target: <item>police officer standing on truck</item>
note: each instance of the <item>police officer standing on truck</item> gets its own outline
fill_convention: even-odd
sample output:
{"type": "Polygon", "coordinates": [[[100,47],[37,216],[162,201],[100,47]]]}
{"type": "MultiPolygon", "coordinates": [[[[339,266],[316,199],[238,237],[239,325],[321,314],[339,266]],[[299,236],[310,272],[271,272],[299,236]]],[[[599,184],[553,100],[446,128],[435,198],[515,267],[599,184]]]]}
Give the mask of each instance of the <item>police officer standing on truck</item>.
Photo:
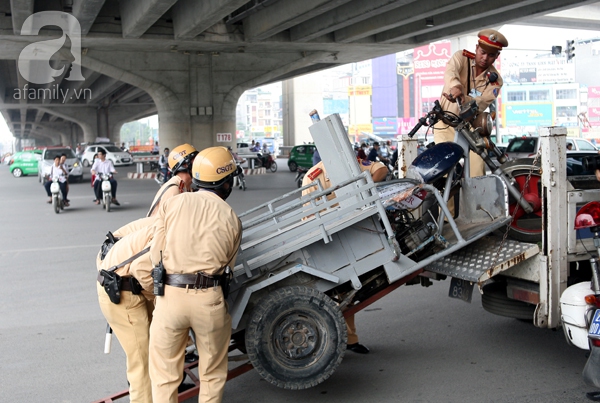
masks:
{"type": "MultiPolygon", "coordinates": [[[[458,115],[459,111],[457,100],[464,104],[474,99],[477,103],[479,112],[483,112],[498,96],[503,83],[502,79],[493,65],[503,48],[508,46],[508,40],[499,32],[491,28],[478,32],[478,42],[475,53],[464,50],[456,52],[447,63],[444,78],[444,84],[442,96],[440,102],[442,109],[458,115]]],[[[455,129],[439,120],[434,127],[434,140],[436,144],[455,141],[455,129]]],[[[485,175],[485,169],[483,160],[476,153],[470,152],[470,177],[485,175]]]]}
{"type": "Polygon", "coordinates": [[[146,217],[156,216],[158,207],[161,201],[165,201],[170,198],[177,195],[191,190],[192,177],[191,176],[192,163],[198,152],[191,144],[184,144],[174,148],[168,156],[167,162],[170,170],[173,174],[172,178],[162,185],[156,194],[146,217]]]}
{"type": "Polygon", "coordinates": [[[226,147],[210,147],[200,152],[193,161],[192,171],[193,185],[199,188],[198,192],[183,193],[160,204],[154,227],[154,239],[150,250],[152,262],[155,266],[153,276],[156,305],[150,331],[150,375],[154,402],[177,403],[178,399],[177,389],[182,379],[185,350],[189,328],[193,329],[199,354],[198,372],[201,383],[199,402],[221,402],[227,375],[227,357],[231,334],[231,320],[223,292],[228,288],[228,268],[233,268],[241,240],[242,225],[239,219],[233,210],[225,201],[232,191],[234,177],[237,173],[237,166],[226,147]]]}

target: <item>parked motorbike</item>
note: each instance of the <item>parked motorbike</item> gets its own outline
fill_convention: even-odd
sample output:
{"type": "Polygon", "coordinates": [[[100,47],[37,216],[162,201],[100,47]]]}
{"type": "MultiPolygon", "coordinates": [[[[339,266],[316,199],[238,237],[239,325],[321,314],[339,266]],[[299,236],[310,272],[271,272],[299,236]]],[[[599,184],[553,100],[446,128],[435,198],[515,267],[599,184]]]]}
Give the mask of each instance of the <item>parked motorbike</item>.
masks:
{"type": "Polygon", "coordinates": [[[154,179],[155,179],[156,183],[162,186],[164,183],[172,178],[172,173],[170,169],[167,169],[167,175],[166,180],[163,173],[160,167],[159,167],[157,168],[156,169],[156,175],[154,179]]]}
{"type": "Polygon", "coordinates": [[[422,183],[432,184],[443,194],[445,202],[455,194],[461,184],[461,180],[464,172],[469,173],[469,151],[473,151],[481,157],[493,174],[497,175],[506,184],[509,195],[509,213],[514,216],[509,229],[509,235],[515,239],[528,242],[541,242],[542,223],[541,218],[541,207],[542,203],[539,184],[541,178],[540,169],[533,159],[522,159],[509,161],[490,138],[492,123],[490,114],[486,112],[479,113],[475,100],[461,106],[459,115],[443,110],[437,100],[432,110],[418,122],[408,135],[411,139],[422,126],[432,126],[440,121],[456,129],[457,134],[454,142],[449,142],[437,144],[427,149],[416,158],[407,172],[407,177],[415,179],[422,183]],[[464,157],[464,169],[459,163],[464,157]]]}
{"type": "MultiPolygon", "coordinates": [[[[597,255],[593,256],[590,260],[591,273],[592,277],[591,282],[583,282],[572,285],[565,290],[560,298],[562,327],[568,342],[584,350],[591,350],[582,374],[586,384],[600,388],[600,266],[599,258],[600,254],[600,202],[595,201],[586,204],[577,212],[575,220],[575,230],[583,230],[589,228],[593,235],[593,240],[597,255]]],[[[600,392],[591,392],[586,395],[591,400],[600,401],[600,392]]]]}
{"type": "Polygon", "coordinates": [[[277,170],[277,164],[271,153],[263,155],[262,153],[257,153],[258,159],[258,167],[263,167],[272,172],[276,172],[277,170]]]}
{"type": "Polygon", "coordinates": [[[57,214],[62,210],[64,210],[64,202],[62,194],[59,183],[58,178],[53,178],[50,186],[50,190],[52,197],[52,205],[55,212],[57,214]]]}
{"type": "Polygon", "coordinates": [[[244,170],[240,167],[239,168],[239,173],[235,178],[237,181],[239,188],[240,189],[244,191],[246,190],[246,186],[244,170]]]}
{"type": "Polygon", "coordinates": [[[298,188],[302,187],[302,183],[306,173],[308,172],[308,168],[298,166],[296,170],[297,173],[295,178],[294,180],[296,183],[298,188]]]}
{"type": "Polygon", "coordinates": [[[112,197],[111,191],[112,187],[110,180],[113,176],[109,174],[101,173],[100,175],[102,195],[102,202],[103,208],[107,211],[105,212],[110,212],[112,197]]]}

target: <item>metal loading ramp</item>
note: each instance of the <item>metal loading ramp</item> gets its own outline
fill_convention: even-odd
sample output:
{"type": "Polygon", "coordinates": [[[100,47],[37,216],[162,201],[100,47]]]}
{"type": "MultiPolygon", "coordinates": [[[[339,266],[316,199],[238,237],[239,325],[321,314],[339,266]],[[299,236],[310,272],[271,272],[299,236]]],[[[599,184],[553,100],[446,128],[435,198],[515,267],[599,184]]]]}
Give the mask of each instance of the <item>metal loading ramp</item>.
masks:
{"type": "Polygon", "coordinates": [[[537,255],[540,250],[537,244],[521,242],[509,239],[505,240],[499,253],[498,249],[503,241],[500,237],[492,236],[485,236],[470,245],[440,259],[424,268],[425,270],[475,283],[483,282],[519,263],[537,255]]]}

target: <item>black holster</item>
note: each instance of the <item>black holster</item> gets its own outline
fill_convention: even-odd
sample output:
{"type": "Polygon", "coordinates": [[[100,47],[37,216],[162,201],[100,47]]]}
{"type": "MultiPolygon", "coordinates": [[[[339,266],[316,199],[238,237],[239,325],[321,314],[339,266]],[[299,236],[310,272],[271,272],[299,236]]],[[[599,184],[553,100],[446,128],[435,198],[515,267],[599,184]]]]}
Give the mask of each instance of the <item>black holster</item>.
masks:
{"type": "Polygon", "coordinates": [[[224,298],[225,299],[227,299],[229,294],[230,286],[230,282],[232,278],[232,272],[229,266],[226,266],[224,271],[223,272],[220,277],[220,281],[219,282],[221,286],[224,298]]]}
{"type": "Polygon", "coordinates": [[[100,260],[104,260],[107,254],[111,249],[114,245],[120,238],[117,238],[109,231],[106,236],[106,238],[102,245],[101,244],[101,249],[100,260]]]}
{"type": "Polygon", "coordinates": [[[120,276],[113,271],[108,271],[103,269],[100,273],[104,278],[103,284],[102,284],[110,300],[115,304],[120,304],[121,292],[120,294],[121,284],[122,280],[120,276]]]}
{"type": "Polygon", "coordinates": [[[138,295],[142,293],[142,287],[138,280],[134,277],[132,275],[129,279],[132,295],[138,295]]]}

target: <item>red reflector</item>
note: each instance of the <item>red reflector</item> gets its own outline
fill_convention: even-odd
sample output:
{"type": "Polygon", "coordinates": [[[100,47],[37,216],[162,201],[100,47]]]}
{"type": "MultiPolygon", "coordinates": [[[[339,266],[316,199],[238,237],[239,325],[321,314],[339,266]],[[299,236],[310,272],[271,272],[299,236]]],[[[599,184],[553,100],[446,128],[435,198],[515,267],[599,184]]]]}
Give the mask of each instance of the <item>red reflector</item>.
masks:
{"type": "Polygon", "coordinates": [[[592,345],[596,347],[600,347],[600,339],[592,338],[590,338],[590,341],[592,345]]]}
{"type": "Polygon", "coordinates": [[[600,202],[594,201],[586,204],[577,212],[575,220],[575,229],[580,229],[587,228],[600,225],[600,202]]]}
{"type": "Polygon", "coordinates": [[[507,295],[509,298],[525,302],[536,305],[539,303],[539,293],[529,290],[521,288],[514,286],[509,286],[507,289],[507,295]]]}

